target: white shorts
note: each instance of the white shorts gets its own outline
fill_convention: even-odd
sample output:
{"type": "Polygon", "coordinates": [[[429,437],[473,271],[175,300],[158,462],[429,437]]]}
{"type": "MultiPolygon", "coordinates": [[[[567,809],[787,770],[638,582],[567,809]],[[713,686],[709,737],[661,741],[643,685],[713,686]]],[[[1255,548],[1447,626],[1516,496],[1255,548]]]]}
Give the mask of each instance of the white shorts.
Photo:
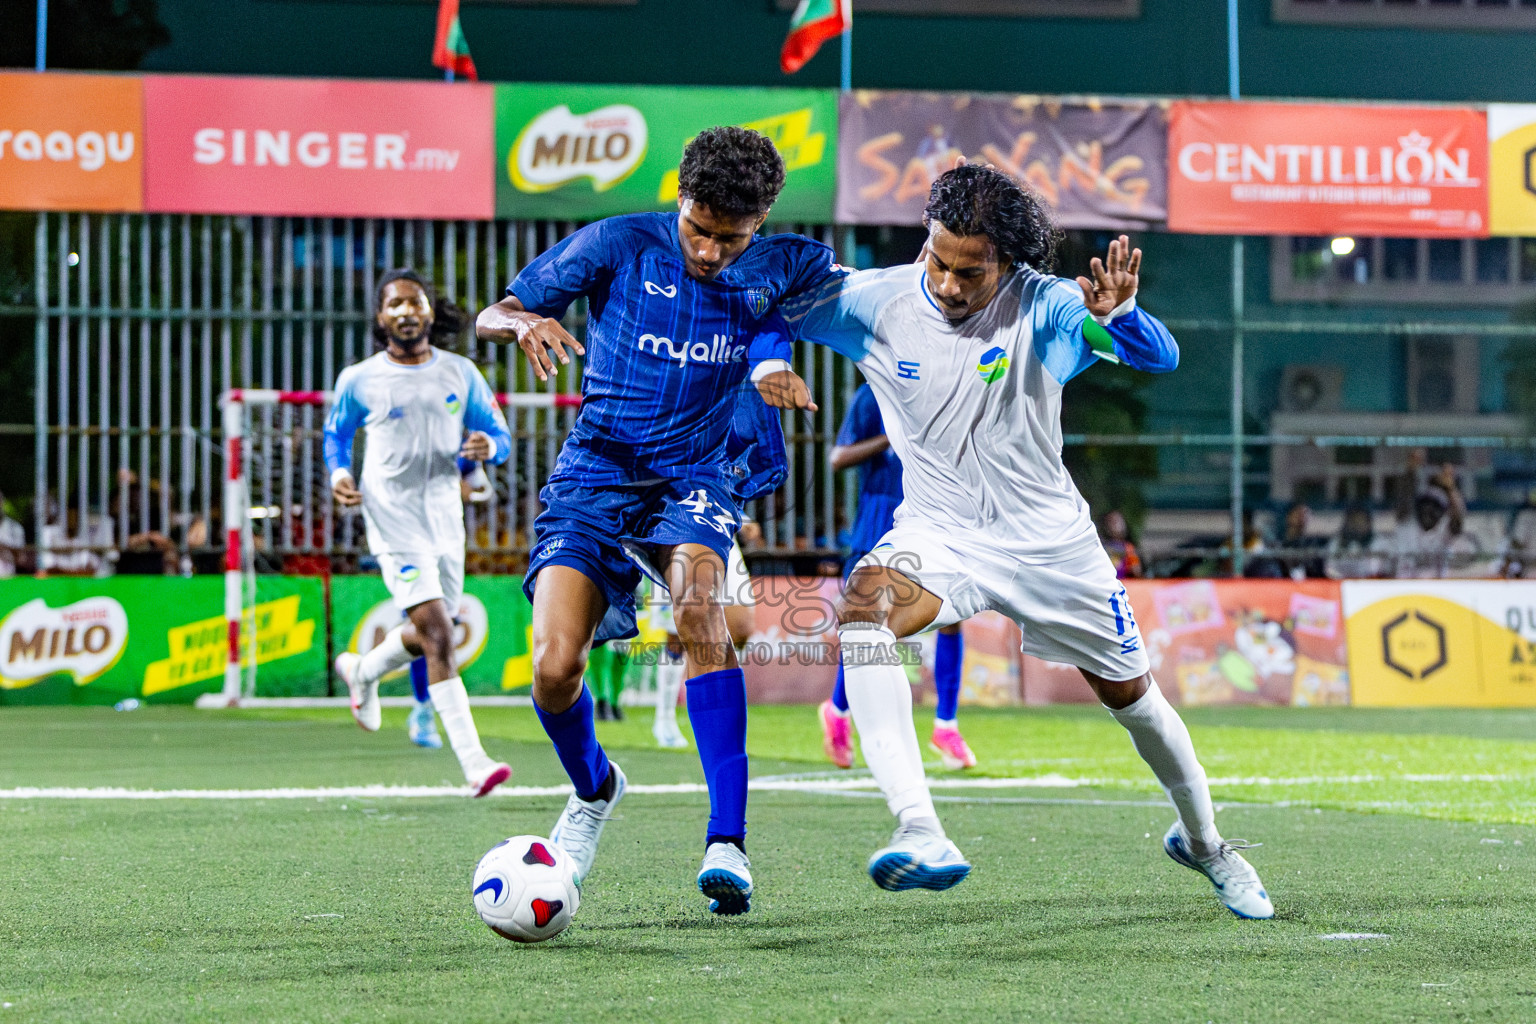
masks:
{"type": "Polygon", "coordinates": [[[400,553],[377,555],[385,584],[398,609],[404,614],[417,605],[440,598],[447,604],[450,617],[457,616],[463,591],[465,564],[464,556],[400,553]]]}
{"type": "MultiPolygon", "coordinates": [[[[755,599],[751,587],[751,579],[738,545],[733,545],[727,559],[724,590],[721,602],[723,606],[755,607],[755,599]]],[[[669,634],[676,634],[669,591],[651,581],[648,607],[653,627],[662,629],[669,634]]]]}
{"type": "Polygon", "coordinates": [[[949,530],[930,523],[910,520],[888,531],[858,566],[885,566],[899,571],[944,602],[933,627],[952,625],[987,609],[1009,617],[1022,629],[1022,652],[1050,661],[1072,665],[1114,682],[1132,679],[1150,671],[1142,638],[1124,588],[1096,537],[1065,558],[1050,564],[1031,564],[1009,556],[1004,546],[984,534],[949,530]]]}

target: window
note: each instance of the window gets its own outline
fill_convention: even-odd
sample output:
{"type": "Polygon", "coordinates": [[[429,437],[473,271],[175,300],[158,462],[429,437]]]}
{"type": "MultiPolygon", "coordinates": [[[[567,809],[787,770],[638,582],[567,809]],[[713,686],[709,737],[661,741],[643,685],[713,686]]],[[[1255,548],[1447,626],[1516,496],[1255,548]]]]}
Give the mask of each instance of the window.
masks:
{"type": "MultiPolygon", "coordinates": [[[[1133,19],[1139,17],[1141,0],[853,0],[854,13],[907,14],[929,16],[950,16],[959,15],[1008,17],[1133,19]]],[[[796,7],[797,0],[776,0],[778,9],[789,11],[796,7]]]]}
{"type": "Polygon", "coordinates": [[[1321,24],[1478,29],[1536,29],[1536,0],[1272,0],[1273,18],[1280,22],[1321,24]]]}
{"type": "Polygon", "coordinates": [[[1536,296],[1536,238],[1444,239],[1279,237],[1271,239],[1271,288],[1275,300],[1474,306],[1509,306],[1536,296]]]}

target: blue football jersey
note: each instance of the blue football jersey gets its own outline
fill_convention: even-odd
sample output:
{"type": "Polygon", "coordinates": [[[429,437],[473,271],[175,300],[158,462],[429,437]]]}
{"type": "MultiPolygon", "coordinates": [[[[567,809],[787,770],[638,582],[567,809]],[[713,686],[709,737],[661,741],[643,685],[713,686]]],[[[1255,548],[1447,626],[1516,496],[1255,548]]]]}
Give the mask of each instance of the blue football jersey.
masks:
{"type": "Polygon", "coordinates": [[[829,246],[792,234],[756,237],[739,258],[708,283],[694,279],[686,271],[678,237],[676,212],[616,216],[584,227],[532,261],[507,289],[528,311],[559,318],[573,300],[585,294],[589,300],[581,408],[555,468],[555,477],[570,475],[588,484],[611,485],[666,478],[699,478],[729,484],[732,477],[727,446],[739,393],[751,366],[767,358],[790,358],[790,341],[776,310],[780,300],[816,288],[838,271],[829,246]]]}

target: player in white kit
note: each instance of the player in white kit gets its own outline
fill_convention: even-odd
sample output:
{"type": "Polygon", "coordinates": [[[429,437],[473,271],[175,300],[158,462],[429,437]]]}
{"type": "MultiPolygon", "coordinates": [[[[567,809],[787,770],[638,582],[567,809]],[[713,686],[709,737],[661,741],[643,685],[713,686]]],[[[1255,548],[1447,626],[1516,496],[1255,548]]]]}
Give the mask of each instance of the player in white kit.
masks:
{"type": "Polygon", "coordinates": [[[437,309],[428,283],[409,269],[386,273],[378,288],[374,334],[386,349],[341,372],[325,427],[325,455],[337,504],[362,508],[368,543],[396,605],[409,618],[364,655],[342,653],[335,666],[349,688],[354,717],[367,732],[380,728],[379,679],[425,655],[431,699],[475,796],[483,796],[511,776],[510,766],[492,760],[482,748],[455,660],[452,620],[463,592],[466,541],[458,458],[502,464],[511,453],[511,435],[488,383],[472,360],[431,345],[435,333],[449,340],[463,325],[457,310],[437,309]],[[352,439],[361,426],[367,438],[361,480],[355,482],[351,468],[352,439]]]}
{"type": "Polygon", "coordinates": [[[918,264],[849,274],[785,311],[798,337],[829,345],[855,359],[876,395],[892,447],[904,466],[905,497],[891,530],[854,570],[838,609],[847,693],[867,763],[900,822],[892,843],[870,858],[869,873],[883,889],[947,888],[962,880],[971,867],[941,829],[927,785],[913,721],[911,693],[896,645],[897,639],[993,609],[1019,623],[1026,654],[1077,666],[1168,793],[1179,814],[1163,841],[1170,858],[1209,877],[1221,901],[1239,917],[1269,918],[1274,909],[1253,867],[1217,832],[1208,785],[1186,728],[1153,681],[1134,614],[1060,455],[1062,385],[1101,357],[1156,373],[1175,369],[1179,350],[1166,329],[1134,304],[1141,256],[1122,235],[1076,284],[1036,271],[1050,264],[1056,234],[1041,199],[991,167],[960,166],[935,181],[925,216],[930,236],[918,264]]]}

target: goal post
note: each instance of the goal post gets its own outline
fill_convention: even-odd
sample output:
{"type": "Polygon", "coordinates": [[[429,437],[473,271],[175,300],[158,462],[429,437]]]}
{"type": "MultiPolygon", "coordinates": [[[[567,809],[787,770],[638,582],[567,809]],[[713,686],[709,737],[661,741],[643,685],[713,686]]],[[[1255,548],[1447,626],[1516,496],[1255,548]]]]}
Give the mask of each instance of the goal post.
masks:
{"type": "MultiPolygon", "coordinates": [[[[284,406],[325,408],[334,398],[334,391],[290,391],[271,389],[235,389],[224,392],[219,398],[225,471],[222,496],[222,508],[225,539],[223,603],[227,634],[226,660],[221,691],[204,695],[197,703],[203,707],[229,707],[254,698],[257,666],[254,623],[255,585],[254,539],[251,521],[250,457],[248,421],[251,409],[284,406]]],[[[503,408],[544,409],[579,407],[580,395],[551,392],[498,393],[495,398],[503,408]]]]}

